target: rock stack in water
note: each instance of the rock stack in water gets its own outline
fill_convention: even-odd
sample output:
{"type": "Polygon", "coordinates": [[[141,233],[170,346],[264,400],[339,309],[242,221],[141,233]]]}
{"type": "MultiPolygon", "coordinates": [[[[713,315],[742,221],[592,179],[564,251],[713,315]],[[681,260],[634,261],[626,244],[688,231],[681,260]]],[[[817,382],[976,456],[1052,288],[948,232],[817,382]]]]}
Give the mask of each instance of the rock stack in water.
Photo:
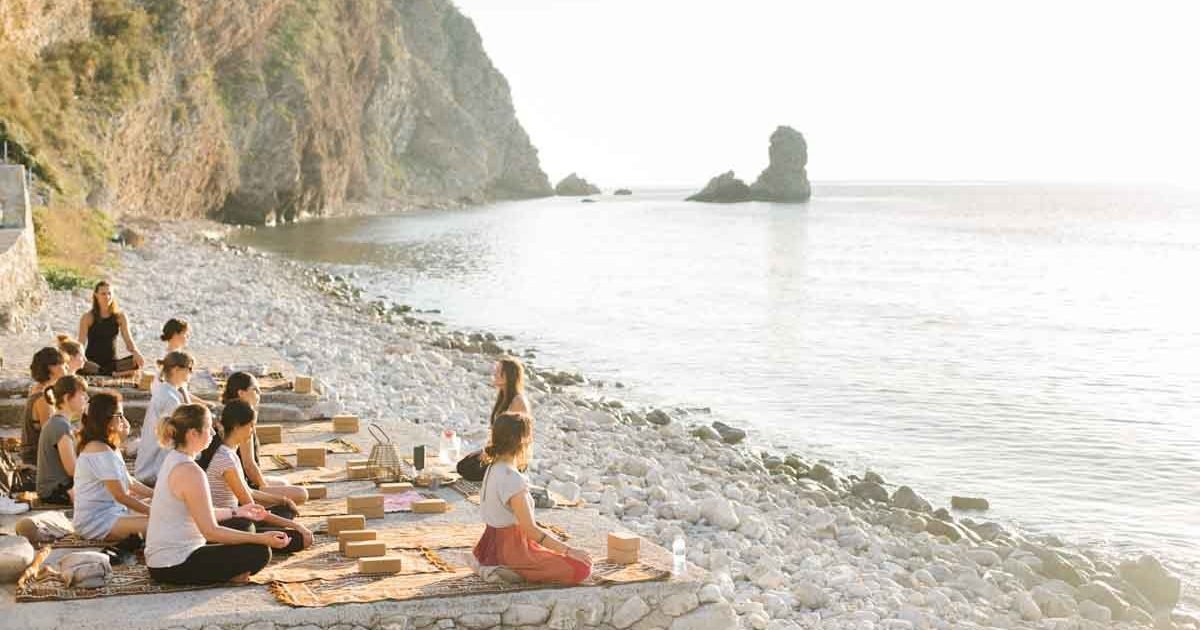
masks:
{"type": "Polygon", "coordinates": [[[749,186],[730,171],[713,178],[703,190],[687,198],[688,201],[719,203],[734,203],[752,200],[785,203],[807,202],[811,195],[811,188],[806,174],[807,146],[802,134],[788,126],[779,126],[770,137],[769,164],[753,184],[749,186]]]}
{"type": "Polygon", "coordinates": [[[555,186],[555,194],[561,196],[582,196],[600,194],[601,190],[596,186],[579,176],[575,173],[571,173],[555,186]]]}

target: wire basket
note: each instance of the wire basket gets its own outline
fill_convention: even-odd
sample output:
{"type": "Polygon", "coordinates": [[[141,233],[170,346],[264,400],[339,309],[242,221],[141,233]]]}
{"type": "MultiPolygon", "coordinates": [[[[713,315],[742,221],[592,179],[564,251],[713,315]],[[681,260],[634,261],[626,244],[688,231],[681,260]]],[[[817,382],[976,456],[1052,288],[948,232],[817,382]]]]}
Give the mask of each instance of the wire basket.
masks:
{"type": "Polygon", "coordinates": [[[385,431],[376,424],[372,423],[368,428],[377,443],[372,446],[367,462],[368,473],[373,479],[387,481],[398,481],[403,477],[402,461],[397,448],[385,431]]]}

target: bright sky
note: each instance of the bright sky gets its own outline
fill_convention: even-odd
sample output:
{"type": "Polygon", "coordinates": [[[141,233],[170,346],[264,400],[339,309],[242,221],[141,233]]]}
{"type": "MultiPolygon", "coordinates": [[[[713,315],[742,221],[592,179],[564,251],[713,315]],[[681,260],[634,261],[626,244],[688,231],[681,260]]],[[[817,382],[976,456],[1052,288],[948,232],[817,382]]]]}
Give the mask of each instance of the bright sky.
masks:
{"type": "Polygon", "coordinates": [[[1200,178],[1200,88],[1196,79],[1200,48],[1194,15],[1187,2],[1008,1],[987,3],[955,1],[661,0],[454,0],[475,21],[492,60],[511,82],[518,116],[532,138],[552,183],[574,170],[602,187],[673,185],[696,187],[729,168],[751,181],[766,164],[768,135],[780,123],[794,126],[808,138],[812,179],[1158,181],[1195,184],[1200,178]]]}

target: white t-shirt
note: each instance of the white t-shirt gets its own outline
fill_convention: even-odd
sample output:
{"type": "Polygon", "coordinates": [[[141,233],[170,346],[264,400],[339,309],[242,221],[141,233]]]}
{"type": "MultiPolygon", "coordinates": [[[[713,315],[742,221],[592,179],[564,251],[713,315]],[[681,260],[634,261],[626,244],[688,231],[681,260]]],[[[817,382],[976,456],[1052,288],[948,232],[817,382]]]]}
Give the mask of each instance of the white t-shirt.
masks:
{"type": "Polygon", "coordinates": [[[521,492],[531,514],[534,508],[531,496],[528,491],[528,483],[524,475],[507,462],[495,462],[489,466],[481,486],[481,498],[480,503],[481,517],[486,524],[494,528],[503,528],[517,525],[517,520],[508,502],[515,495],[521,492]]]}
{"type": "Polygon", "coordinates": [[[151,392],[151,399],[143,422],[135,464],[134,477],[148,485],[154,485],[157,475],[169,449],[162,448],[158,441],[158,428],[162,421],[173,413],[176,407],[186,402],[180,388],[161,380],[154,383],[151,392]]]}

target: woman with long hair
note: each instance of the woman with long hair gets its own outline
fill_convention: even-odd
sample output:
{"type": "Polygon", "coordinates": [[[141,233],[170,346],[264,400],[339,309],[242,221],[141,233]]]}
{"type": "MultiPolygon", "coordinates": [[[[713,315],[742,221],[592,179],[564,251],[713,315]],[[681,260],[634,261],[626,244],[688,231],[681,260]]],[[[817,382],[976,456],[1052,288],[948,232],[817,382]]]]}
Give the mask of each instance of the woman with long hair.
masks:
{"type": "Polygon", "coordinates": [[[186,386],[191,377],[194,364],[193,356],[185,352],[171,352],[162,361],[160,377],[151,388],[151,397],[142,426],[135,462],[134,476],[147,486],[155,486],[157,473],[169,450],[160,446],[157,436],[160,424],[166,418],[180,405],[194,402],[186,386]]]}
{"type": "MultiPolygon", "coordinates": [[[[307,490],[303,487],[291,484],[283,477],[263,475],[258,462],[258,449],[259,445],[257,435],[251,432],[250,438],[239,445],[237,449],[243,473],[250,489],[284,498],[294,504],[302,504],[308,500],[307,490]]],[[[222,395],[222,404],[228,404],[233,401],[243,401],[256,411],[261,401],[261,390],[255,377],[247,372],[235,372],[228,377],[222,395]]]]}
{"type": "Polygon", "coordinates": [[[145,546],[145,557],[151,578],[159,582],[181,584],[210,584],[226,582],[243,582],[270,562],[272,549],[284,549],[290,542],[288,535],[278,531],[251,533],[223,527],[217,523],[238,517],[260,522],[266,511],[259,505],[248,505],[234,509],[213,507],[207,477],[194,458],[211,442],[212,428],[211,414],[206,406],[196,403],[179,405],[159,426],[158,440],[169,452],[157,474],[158,482],[154,488],[145,546]]]}
{"type": "MultiPolygon", "coordinates": [[[[525,395],[524,386],[525,381],[523,364],[515,357],[502,357],[496,362],[492,383],[498,392],[489,417],[489,426],[493,425],[499,415],[509,412],[531,414],[530,404],[525,395]]],[[[459,461],[456,467],[457,471],[465,480],[478,482],[482,480],[488,466],[482,460],[482,451],[476,451],[469,454],[459,461]]]]}
{"type": "Polygon", "coordinates": [[[65,374],[67,361],[62,351],[55,347],[48,346],[40,349],[33,356],[30,367],[30,374],[35,383],[32,387],[25,407],[22,426],[21,455],[23,462],[31,466],[36,466],[38,462],[39,437],[43,426],[53,413],[53,406],[45,400],[43,393],[65,374]]]}
{"type": "Polygon", "coordinates": [[[526,581],[536,583],[579,584],[591,574],[592,562],[587,552],[567,544],[539,526],[534,517],[534,507],[527,480],[520,471],[528,462],[533,440],[533,420],[528,414],[507,412],[499,415],[492,424],[490,441],[483,451],[483,458],[488,467],[480,491],[480,511],[487,528],[474,549],[474,556],[482,567],[503,567],[516,573],[526,581]]]}
{"type": "Polygon", "coordinates": [[[78,456],[76,461],[74,510],[72,522],[78,535],[83,538],[97,540],[123,540],[132,535],[145,535],[151,506],[141,500],[152,497],[153,490],[130,477],[120,451],[121,442],[128,436],[130,426],[124,415],[121,396],[115,392],[99,392],[92,396],[82,422],[78,440],[78,456]]]}
{"type": "Polygon", "coordinates": [[[101,375],[127,374],[142,368],[145,362],[132,337],[128,320],[125,314],[119,307],[111,286],[107,281],[100,281],[95,285],[92,296],[92,306],[80,319],[78,339],[84,344],[87,359],[98,366],[97,371],[101,375]],[[117,359],[116,340],[119,333],[127,349],[132,355],[117,359]]]}
{"type": "Polygon", "coordinates": [[[46,402],[54,408],[54,413],[43,426],[39,436],[36,481],[36,490],[39,498],[48,503],[70,504],[76,463],[75,446],[71,419],[80,417],[88,404],[87,384],[80,376],[68,375],[57,380],[53,386],[43,392],[46,402]]]}
{"type": "MultiPolygon", "coordinates": [[[[234,509],[241,505],[260,504],[269,511],[257,529],[261,531],[275,530],[284,531],[291,539],[291,543],[283,550],[289,552],[299,551],[312,544],[312,532],[305,527],[293,521],[297,514],[296,505],[286,498],[252,490],[246,483],[237,449],[247,444],[254,433],[257,413],[246,401],[234,400],[227,403],[222,411],[215,438],[196,461],[206,472],[214,506],[234,509]]],[[[223,520],[222,525],[242,530],[248,523],[237,523],[223,520]]]]}

